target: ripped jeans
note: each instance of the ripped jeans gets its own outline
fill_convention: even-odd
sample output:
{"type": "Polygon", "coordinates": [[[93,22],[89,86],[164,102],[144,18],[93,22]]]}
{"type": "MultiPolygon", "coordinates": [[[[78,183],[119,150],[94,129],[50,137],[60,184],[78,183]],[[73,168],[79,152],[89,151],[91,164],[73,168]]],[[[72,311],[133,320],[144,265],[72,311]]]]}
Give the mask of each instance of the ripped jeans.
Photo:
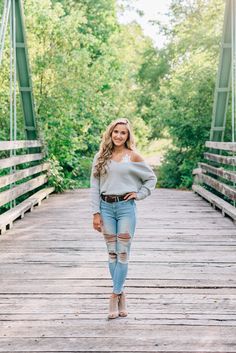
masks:
{"type": "Polygon", "coordinates": [[[136,222],[136,204],[134,200],[132,200],[109,203],[102,200],[100,205],[101,215],[103,222],[103,229],[102,229],[108,252],[108,264],[113,283],[113,293],[119,294],[123,291],[123,287],[128,273],[128,265],[131,243],[135,232],[136,222]]]}

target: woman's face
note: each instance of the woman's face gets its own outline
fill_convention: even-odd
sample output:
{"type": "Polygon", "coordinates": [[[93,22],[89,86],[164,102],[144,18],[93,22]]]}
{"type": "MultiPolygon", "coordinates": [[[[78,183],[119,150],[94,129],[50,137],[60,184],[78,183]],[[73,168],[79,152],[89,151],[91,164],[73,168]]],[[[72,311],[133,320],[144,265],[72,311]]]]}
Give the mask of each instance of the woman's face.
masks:
{"type": "Polygon", "coordinates": [[[114,129],[111,136],[113,144],[118,147],[124,145],[128,138],[129,134],[128,130],[125,124],[117,124],[114,129]]]}

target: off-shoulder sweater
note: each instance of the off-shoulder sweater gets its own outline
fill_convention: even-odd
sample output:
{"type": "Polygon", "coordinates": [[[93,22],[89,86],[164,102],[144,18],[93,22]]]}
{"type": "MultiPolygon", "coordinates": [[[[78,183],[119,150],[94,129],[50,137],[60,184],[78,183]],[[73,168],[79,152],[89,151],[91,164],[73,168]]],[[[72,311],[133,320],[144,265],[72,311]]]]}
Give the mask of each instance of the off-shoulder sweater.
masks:
{"type": "Polygon", "coordinates": [[[106,174],[102,175],[99,177],[94,177],[94,170],[98,156],[98,152],[94,158],[92,168],[90,180],[91,194],[91,206],[93,214],[100,213],[100,208],[101,194],[110,195],[122,195],[129,192],[134,192],[138,194],[136,200],[141,200],[145,198],[151,194],[151,192],[155,187],[157,180],[156,176],[151,168],[145,161],[139,162],[126,161],[118,162],[111,160],[108,162],[106,174]]]}

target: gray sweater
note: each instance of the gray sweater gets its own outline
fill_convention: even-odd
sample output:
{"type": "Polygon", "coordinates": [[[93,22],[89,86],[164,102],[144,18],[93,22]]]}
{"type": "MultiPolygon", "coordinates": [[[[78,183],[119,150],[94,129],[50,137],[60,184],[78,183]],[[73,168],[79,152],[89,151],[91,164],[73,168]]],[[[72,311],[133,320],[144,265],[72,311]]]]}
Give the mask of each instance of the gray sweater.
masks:
{"type": "Polygon", "coordinates": [[[102,193],[106,195],[122,195],[129,192],[136,192],[137,196],[136,200],[141,200],[145,198],[151,194],[151,192],[155,187],[157,180],[156,176],[150,166],[145,162],[135,162],[127,161],[117,162],[113,160],[109,160],[107,167],[107,173],[103,175],[98,178],[94,177],[94,169],[98,156],[98,152],[94,158],[92,168],[90,180],[91,194],[91,198],[92,214],[100,213],[100,194],[102,193]]]}

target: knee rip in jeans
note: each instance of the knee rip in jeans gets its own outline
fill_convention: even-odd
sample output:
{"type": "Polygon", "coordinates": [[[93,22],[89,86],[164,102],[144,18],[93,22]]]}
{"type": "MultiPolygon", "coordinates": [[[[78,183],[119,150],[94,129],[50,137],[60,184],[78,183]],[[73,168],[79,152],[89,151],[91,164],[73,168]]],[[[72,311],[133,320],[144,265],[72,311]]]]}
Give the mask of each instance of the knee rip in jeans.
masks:
{"type": "Polygon", "coordinates": [[[113,249],[116,242],[116,235],[112,234],[105,234],[104,232],[104,237],[107,244],[109,258],[109,262],[116,262],[117,258],[117,255],[114,249],[113,249]]]}
{"type": "Polygon", "coordinates": [[[112,234],[108,234],[104,233],[104,236],[105,240],[107,243],[108,244],[116,242],[116,235],[112,234]]]}
{"type": "Polygon", "coordinates": [[[111,251],[109,251],[109,261],[112,262],[116,262],[117,258],[117,254],[115,252],[111,251]]]}
{"type": "Polygon", "coordinates": [[[118,235],[118,240],[124,244],[128,244],[130,241],[131,237],[129,233],[122,233],[118,235]]]}
{"type": "Polygon", "coordinates": [[[128,253],[126,252],[122,252],[118,253],[118,262],[125,264],[129,263],[128,262],[128,253]]]}
{"type": "Polygon", "coordinates": [[[129,233],[118,234],[118,241],[120,241],[122,243],[123,247],[122,252],[121,250],[118,254],[118,261],[125,264],[128,263],[128,248],[130,241],[131,237],[129,233]],[[125,250],[124,248],[125,246],[125,250]]]}

